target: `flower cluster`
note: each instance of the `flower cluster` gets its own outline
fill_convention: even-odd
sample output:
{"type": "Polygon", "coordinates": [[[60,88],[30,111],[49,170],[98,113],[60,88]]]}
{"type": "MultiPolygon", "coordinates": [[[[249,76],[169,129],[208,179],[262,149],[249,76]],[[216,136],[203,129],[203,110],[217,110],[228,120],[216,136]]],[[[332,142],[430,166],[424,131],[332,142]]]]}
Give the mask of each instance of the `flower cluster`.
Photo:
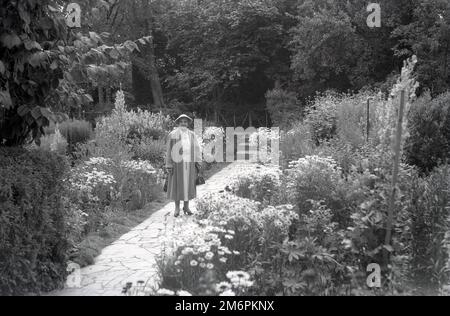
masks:
{"type": "Polygon", "coordinates": [[[107,158],[101,157],[93,157],[84,163],[87,165],[92,166],[96,166],[101,165],[103,166],[112,164],[112,160],[107,158]]]}
{"type": "Polygon", "coordinates": [[[230,251],[227,247],[222,245],[222,240],[227,239],[233,239],[235,232],[218,227],[212,226],[210,222],[203,221],[199,224],[195,223],[185,224],[174,229],[172,236],[165,237],[161,241],[166,244],[171,244],[171,248],[175,250],[175,266],[180,268],[185,265],[195,268],[199,268],[208,270],[212,270],[218,265],[227,263],[230,255],[238,255],[239,253],[230,251]]]}
{"type": "Polygon", "coordinates": [[[105,186],[112,187],[116,182],[113,175],[107,173],[103,171],[100,171],[95,167],[91,169],[87,166],[82,166],[72,170],[72,172],[67,181],[73,189],[90,194],[97,188],[100,186],[105,186]]]}
{"type": "Polygon", "coordinates": [[[229,186],[235,194],[241,197],[251,199],[262,203],[265,202],[270,202],[276,194],[281,185],[281,172],[279,168],[272,166],[250,165],[248,168],[231,180],[229,186]]]}
{"type": "Polygon", "coordinates": [[[291,205],[276,206],[271,206],[261,209],[260,203],[247,199],[241,198],[228,193],[222,194],[212,194],[206,195],[198,200],[197,207],[200,218],[205,217],[204,221],[209,222],[226,230],[231,230],[235,232],[234,239],[224,240],[229,247],[242,253],[250,249],[255,249],[255,247],[264,248],[266,244],[277,240],[281,241],[285,238],[293,221],[297,220],[298,216],[291,205]]]}
{"type": "Polygon", "coordinates": [[[294,169],[301,173],[304,170],[309,170],[312,168],[318,169],[317,168],[328,170],[333,173],[340,170],[336,161],[330,157],[308,156],[302,158],[297,161],[291,162],[289,166],[291,170],[294,169]]]}
{"type": "Polygon", "coordinates": [[[151,175],[158,173],[157,172],[156,170],[149,162],[141,160],[133,161],[135,160],[131,161],[125,161],[121,163],[123,167],[128,169],[133,172],[139,172],[151,175]]]}
{"type": "Polygon", "coordinates": [[[251,218],[253,213],[253,215],[257,214],[260,208],[260,203],[247,199],[241,198],[232,194],[226,193],[211,193],[203,196],[197,200],[197,210],[196,217],[200,220],[205,219],[223,226],[233,220],[238,221],[243,225],[239,228],[242,230],[248,230],[253,222],[251,218]]]}
{"type": "Polygon", "coordinates": [[[206,127],[203,133],[203,142],[211,141],[212,140],[219,138],[224,138],[225,133],[223,128],[219,127],[206,127]]]}
{"type": "Polygon", "coordinates": [[[250,280],[250,276],[247,272],[241,271],[231,271],[226,274],[229,282],[222,282],[216,285],[216,290],[220,297],[221,296],[227,297],[236,296],[236,294],[244,294],[249,288],[253,286],[254,282],[250,280]]]}

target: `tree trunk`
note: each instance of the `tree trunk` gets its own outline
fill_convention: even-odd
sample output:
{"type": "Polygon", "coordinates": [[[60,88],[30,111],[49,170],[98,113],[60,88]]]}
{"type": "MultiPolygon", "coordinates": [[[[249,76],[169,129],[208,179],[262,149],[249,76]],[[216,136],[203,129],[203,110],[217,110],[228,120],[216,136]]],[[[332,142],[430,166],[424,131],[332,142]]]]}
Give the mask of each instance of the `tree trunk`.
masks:
{"type": "Polygon", "coordinates": [[[154,103],[156,107],[161,109],[166,107],[164,102],[163,93],[160,81],[160,79],[156,65],[155,56],[154,51],[153,38],[150,39],[149,48],[149,64],[151,71],[150,79],[154,103]]]}
{"type": "Polygon", "coordinates": [[[106,89],[106,103],[109,107],[110,106],[112,102],[111,101],[111,87],[108,86],[106,89]]]}
{"type": "Polygon", "coordinates": [[[104,96],[102,84],[101,86],[99,83],[98,88],[98,101],[101,108],[103,108],[104,104],[104,96]]]}
{"type": "Polygon", "coordinates": [[[144,9],[145,15],[146,16],[145,23],[147,31],[150,36],[150,39],[147,47],[148,63],[150,71],[150,79],[153,98],[154,103],[155,107],[160,108],[160,109],[165,108],[165,103],[164,101],[162,89],[158,72],[156,65],[154,45],[153,39],[152,24],[152,13],[150,9],[149,0],[142,0],[142,4],[144,9]]]}

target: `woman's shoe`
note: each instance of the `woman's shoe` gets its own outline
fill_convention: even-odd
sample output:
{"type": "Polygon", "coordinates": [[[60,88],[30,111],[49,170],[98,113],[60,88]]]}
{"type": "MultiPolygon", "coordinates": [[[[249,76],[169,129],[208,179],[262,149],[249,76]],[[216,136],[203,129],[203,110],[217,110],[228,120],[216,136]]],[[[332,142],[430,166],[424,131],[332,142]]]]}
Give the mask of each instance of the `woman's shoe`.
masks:
{"type": "Polygon", "coordinates": [[[180,209],[176,210],[175,209],[174,217],[177,218],[180,216],[180,209]]]}
{"type": "Polygon", "coordinates": [[[183,209],[183,210],[185,214],[185,215],[190,216],[194,215],[193,214],[191,210],[184,208],[183,209]]]}

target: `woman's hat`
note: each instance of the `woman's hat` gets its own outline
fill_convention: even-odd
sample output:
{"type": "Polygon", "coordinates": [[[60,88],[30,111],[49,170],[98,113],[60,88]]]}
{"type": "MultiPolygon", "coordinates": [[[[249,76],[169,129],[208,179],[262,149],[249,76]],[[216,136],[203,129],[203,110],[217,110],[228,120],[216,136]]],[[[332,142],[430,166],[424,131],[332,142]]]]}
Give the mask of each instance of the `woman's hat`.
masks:
{"type": "Polygon", "coordinates": [[[187,120],[193,121],[193,119],[188,116],[184,114],[180,116],[175,120],[175,124],[176,123],[180,120],[184,118],[189,119],[187,120]]]}

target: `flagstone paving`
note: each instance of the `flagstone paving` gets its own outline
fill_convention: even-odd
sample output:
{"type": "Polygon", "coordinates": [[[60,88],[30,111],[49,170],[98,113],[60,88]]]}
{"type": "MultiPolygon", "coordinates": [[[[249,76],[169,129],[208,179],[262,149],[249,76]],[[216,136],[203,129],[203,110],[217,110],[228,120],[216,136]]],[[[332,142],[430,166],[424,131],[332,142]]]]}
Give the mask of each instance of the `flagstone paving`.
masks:
{"type": "MultiPolygon", "coordinates": [[[[160,241],[163,237],[167,238],[174,229],[175,225],[183,225],[184,220],[189,221],[184,215],[180,220],[175,221],[173,217],[174,205],[171,203],[154,213],[151,217],[109,246],[105,248],[95,260],[95,264],[74,272],[69,278],[65,289],[51,294],[57,296],[120,296],[123,288],[128,282],[136,283],[140,281],[146,281],[148,287],[158,287],[158,275],[156,265],[157,256],[161,254],[164,247],[160,241]]],[[[210,178],[205,185],[198,187],[198,196],[213,192],[219,192],[224,190],[230,179],[249,167],[249,164],[236,162],[229,165],[210,178]]],[[[195,212],[195,202],[191,207],[195,212]]]]}

